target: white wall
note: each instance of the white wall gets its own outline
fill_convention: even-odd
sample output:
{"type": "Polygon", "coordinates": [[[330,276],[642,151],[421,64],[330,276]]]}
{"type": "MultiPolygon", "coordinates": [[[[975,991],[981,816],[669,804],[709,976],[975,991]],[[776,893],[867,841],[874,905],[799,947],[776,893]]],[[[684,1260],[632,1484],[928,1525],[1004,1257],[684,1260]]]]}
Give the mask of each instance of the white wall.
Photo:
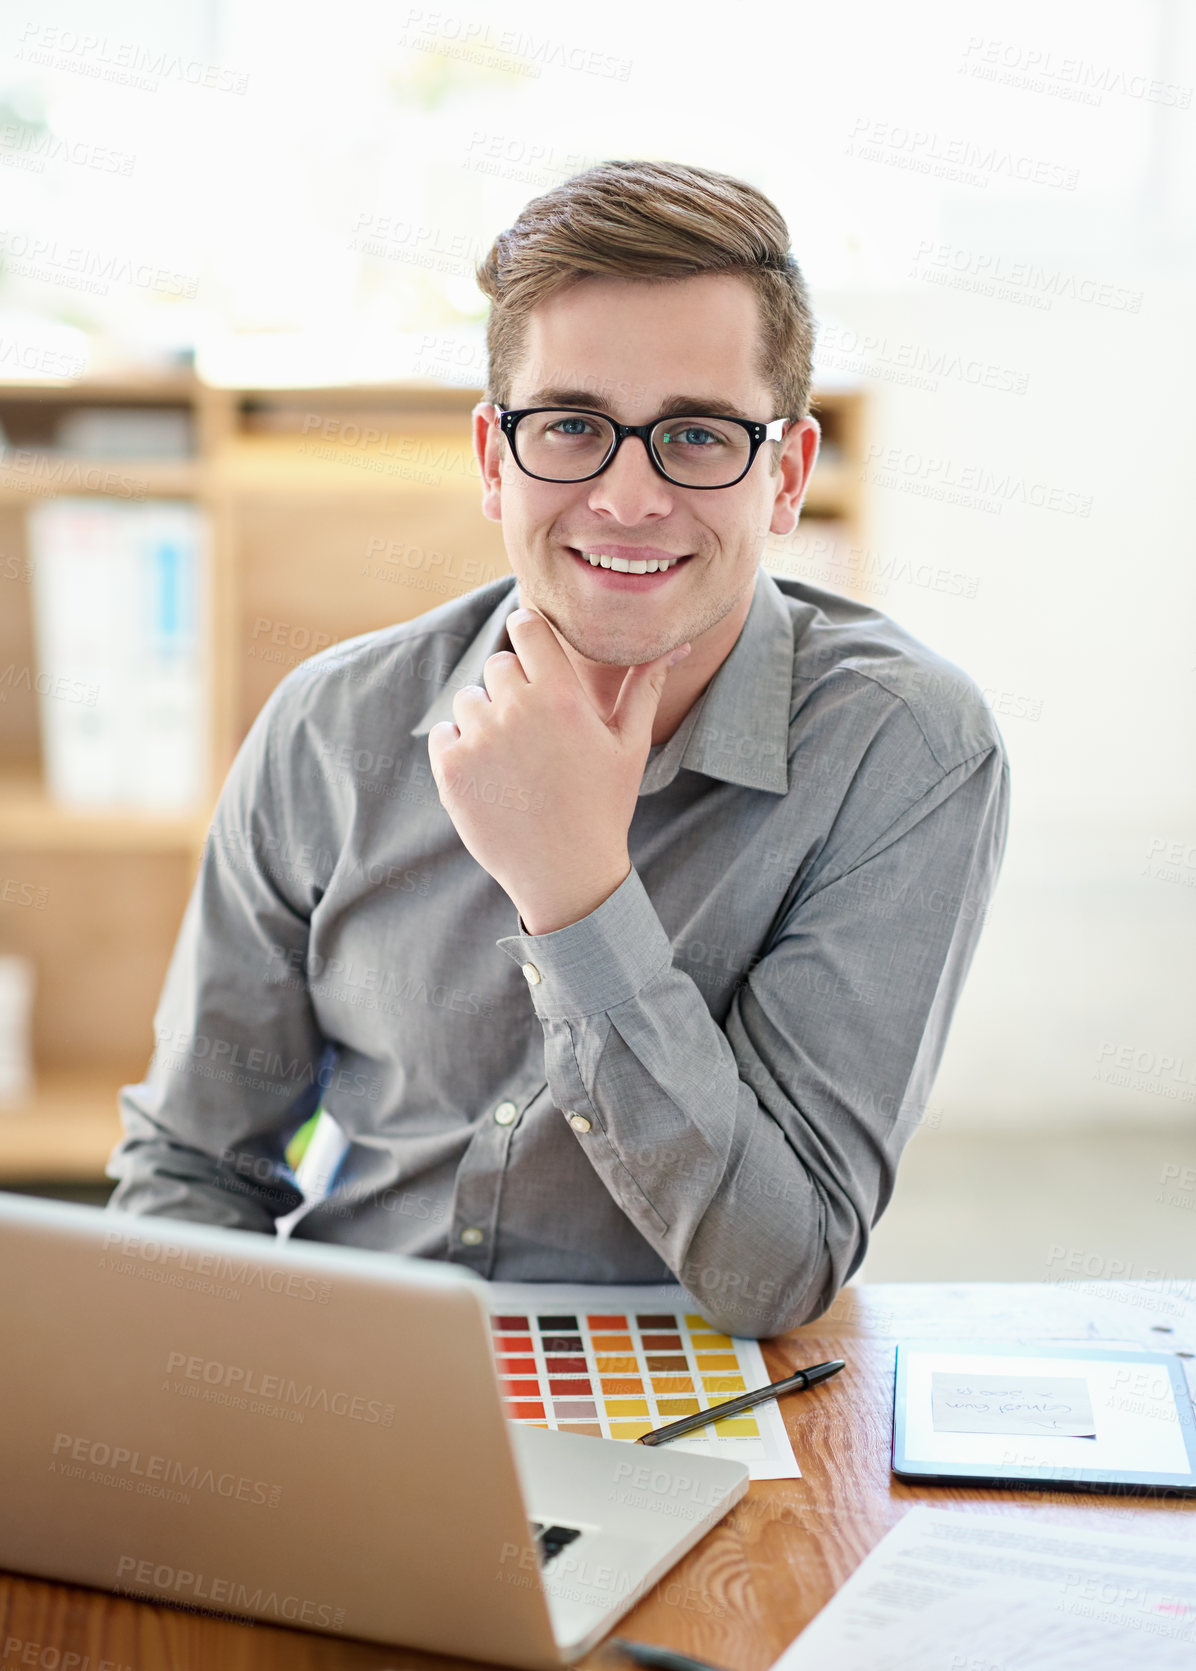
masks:
{"type": "Polygon", "coordinates": [[[1190,531],[1196,438],[1196,331],[1191,284],[1152,277],[1138,282],[1075,260],[1057,268],[1142,292],[1139,313],[1055,295],[1049,311],[914,278],[900,293],[820,295],[825,361],[864,368],[874,412],[866,492],[875,571],[900,575],[902,560],[930,561],[979,580],[974,599],[896,578],[877,604],[988,687],[1012,761],[1013,813],[1004,871],[936,1086],[930,1125],[1193,1122],[1196,1100],[1196,555],[1190,531]],[[1091,498],[1089,514],[1033,507],[992,489],[1002,479],[1057,489],[1065,506],[1091,498]],[[973,485],[989,472],[985,506],[946,504],[917,490],[949,478],[973,485]],[[945,352],[961,358],[933,392],[893,380],[925,360],[945,352]],[[1169,865],[1162,843],[1179,843],[1181,863],[1169,865]],[[990,387],[967,385],[991,365],[990,387]]]}

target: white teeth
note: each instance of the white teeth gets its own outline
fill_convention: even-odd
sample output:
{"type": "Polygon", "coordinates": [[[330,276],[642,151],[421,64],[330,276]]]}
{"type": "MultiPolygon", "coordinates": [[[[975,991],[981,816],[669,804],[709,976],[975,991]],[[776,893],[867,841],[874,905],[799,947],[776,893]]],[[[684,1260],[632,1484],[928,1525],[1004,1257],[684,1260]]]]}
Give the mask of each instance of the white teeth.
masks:
{"type": "Polygon", "coordinates": [[[681,558],[663,562],[656,560],[629,560],[596,555],[582,552],[583,558],[593,566],[599,566],[623,573],[638,574],[657,572],[665,572],[676,564],[681,558]]]}

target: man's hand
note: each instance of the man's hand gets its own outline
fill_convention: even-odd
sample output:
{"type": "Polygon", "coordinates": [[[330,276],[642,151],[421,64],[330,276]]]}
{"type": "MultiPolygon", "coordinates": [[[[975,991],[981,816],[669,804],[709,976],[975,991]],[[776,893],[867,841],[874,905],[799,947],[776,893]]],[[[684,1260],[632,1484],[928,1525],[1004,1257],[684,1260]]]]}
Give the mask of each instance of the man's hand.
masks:
{"type": "Polygon", "coordinates": [[[689,652],[689,645],[627,671],[614,709],[608,721],[596,710],[548,622],[537,611],[517,610],[506,621],[514,652],[493,653],[484,664],[486,687],[467,685],[453,699],[454,721],[439,721],[428,733],[429,759],[440,797],[468,851],[509,895],[530,934],[552,933],[593,912],[631,874],[627,837],[651,741],[653,724],[671,662],[689,652]]]}

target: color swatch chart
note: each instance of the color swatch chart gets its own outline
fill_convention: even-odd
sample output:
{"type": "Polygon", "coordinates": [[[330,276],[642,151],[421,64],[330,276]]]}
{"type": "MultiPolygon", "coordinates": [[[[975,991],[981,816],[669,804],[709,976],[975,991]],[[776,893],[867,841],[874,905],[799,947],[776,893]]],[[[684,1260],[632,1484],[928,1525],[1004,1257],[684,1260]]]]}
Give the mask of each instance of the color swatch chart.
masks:
{"type": "MultiPolygon", "coordinates": [[[[680,1287],[593,1287],[546,1284],[491,1283],[488,1292],[494,1350],[506,1416],[520,1422],[594,1436],[634,1441],[644,1433],[768,1383],[769,1377],[757,1341],[728,1336],[693,1311],[693,1300],[680,1287]]],[[[749,1464],[753,1478],[801,1477],[775,1400],[720,1420],[671,1442],[669,1447],[734,1457],[749,1464]]]]}

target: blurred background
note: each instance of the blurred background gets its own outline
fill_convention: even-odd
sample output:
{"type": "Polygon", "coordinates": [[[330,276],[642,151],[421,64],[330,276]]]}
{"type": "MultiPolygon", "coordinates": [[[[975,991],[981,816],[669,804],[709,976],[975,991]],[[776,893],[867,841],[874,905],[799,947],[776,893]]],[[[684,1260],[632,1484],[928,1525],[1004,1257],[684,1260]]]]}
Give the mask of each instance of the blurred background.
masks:
{"type": "Polygon", "coordinates": [[[509,570],[498,529],[481,517],[467,421],[484,379],[484,316],[473,267],[527,200],[602,158],[641,156],[695,162],[750,179],[784,212],[820,321],[815,383],[825,447],[798,532],[766,549],[768,571],[870,602],[968,671],[984,690],[1013,760],[1013,819],[1004,870],[937,1082],[860,1276],[871,1279],[1136,1277],[1169,1289],[1189,1283],[1196,1218],[1196,787],[1196,576],[1190,527],[1196,267],[1196,11],[1182,0],[852,4],[655,12],[623,0],[580,10],[514,0],[505,7],[258,0],[22,0],[0,24],[0,1187],[104,1201],[119,1084],[142,1076],[152,1048],[152,1015],[216,793],[243,734],[279,677],[327,643],[414,616],[509,570]]]}

